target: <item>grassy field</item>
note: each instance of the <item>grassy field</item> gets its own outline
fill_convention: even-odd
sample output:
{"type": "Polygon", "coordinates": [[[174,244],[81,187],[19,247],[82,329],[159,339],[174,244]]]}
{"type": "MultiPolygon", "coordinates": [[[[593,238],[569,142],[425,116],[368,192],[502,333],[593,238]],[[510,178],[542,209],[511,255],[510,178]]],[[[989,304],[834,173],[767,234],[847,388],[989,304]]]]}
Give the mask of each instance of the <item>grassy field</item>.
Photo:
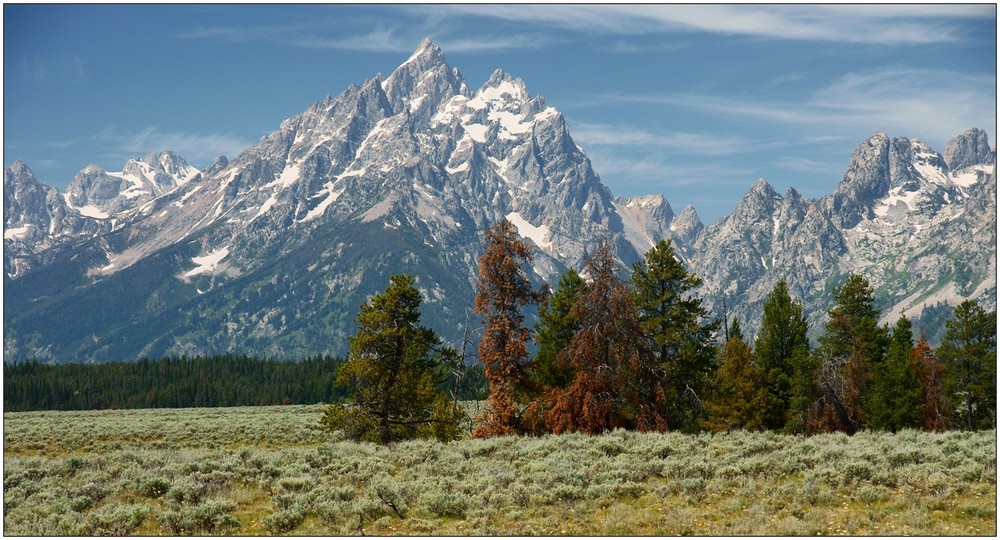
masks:
{"type": "Polygon", "coordinates": [[[388,447],[343,441],[319,430],[320,405],[241,408],[4,413],[4,535],[281,535],[931,535],[996,535],[996,432],[930,434],[916,431],[806,437],[745,433],[717,435],[643,434],[618,431],[597,437],[575,435],[460,441],[448,444],[417,440],[388,447]]]}

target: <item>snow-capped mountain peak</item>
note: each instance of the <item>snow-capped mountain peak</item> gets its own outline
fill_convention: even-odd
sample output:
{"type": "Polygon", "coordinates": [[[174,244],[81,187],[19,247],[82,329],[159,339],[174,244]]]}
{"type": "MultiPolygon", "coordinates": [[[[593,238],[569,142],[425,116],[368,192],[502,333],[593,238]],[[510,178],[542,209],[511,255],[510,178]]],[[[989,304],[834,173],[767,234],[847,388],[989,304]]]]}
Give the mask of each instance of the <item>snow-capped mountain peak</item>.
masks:
{"type": "Polygon", "coordinates": [[[791,292],[805,303],[816,328],[835,280],[846,271],[864,272],[893,309],[918,310],[922,302],[986,296],[995,289],[996,156],[976,130],[955,138],[944,158],[918,141],[877,133],[857,147],[835,194],[810,201],[790,188],[783,198],[763,178],[754,183],[732,214],[705,228],[692,205],[677,215],[664,195],[614,198],[573,138],[565,118],[519,79],[498,68],[474,94],[434,42],[426,40],[385,79],[379,75],[315,103],[230,161],[222,156],[200,174],[171,152],[128,161],[120,173],[91,166],[76,176],[65,196],[39,182],[22,162],[5,170],[5,350],[11,358],[99,360],[237,351],[291,359],[320,352],[343,353],[357,306],[399,272],[413,275],[424,296],[426,321],[453,341],[461,337],[472,297],[484,229],[506,217],[534,248],[533,277],[553,284],[568,266],[579,270],[596,245],[607,240],[627,267],[661,239],[672,239],[677,253],[704,282],[700,295],[711,304],[725,297],[750,332],[757,322],[751,318],[777,279],[788,279],[791,292]],[[115,309],[95,318],[89,309],[115,294],[115,309]],[[51,332],[54,319],[78,321],[51,332]]]}

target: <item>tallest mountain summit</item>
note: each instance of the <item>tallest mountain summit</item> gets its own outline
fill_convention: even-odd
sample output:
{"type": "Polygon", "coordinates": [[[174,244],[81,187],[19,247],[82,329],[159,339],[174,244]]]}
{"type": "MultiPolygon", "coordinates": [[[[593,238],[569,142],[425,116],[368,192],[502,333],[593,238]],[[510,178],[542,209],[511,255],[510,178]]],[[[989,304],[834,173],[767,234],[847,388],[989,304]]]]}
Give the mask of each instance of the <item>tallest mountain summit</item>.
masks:
{"type": "Polygon", "coordinates": [[[381,85],[395,113],[407,111],[421,120],[428,120],[442,103],[456,95],[469,96],[469,90],[459,70],[448,65],[441,49],[428,38],[425,38],[412,55],[385,79],[381,85]]]}

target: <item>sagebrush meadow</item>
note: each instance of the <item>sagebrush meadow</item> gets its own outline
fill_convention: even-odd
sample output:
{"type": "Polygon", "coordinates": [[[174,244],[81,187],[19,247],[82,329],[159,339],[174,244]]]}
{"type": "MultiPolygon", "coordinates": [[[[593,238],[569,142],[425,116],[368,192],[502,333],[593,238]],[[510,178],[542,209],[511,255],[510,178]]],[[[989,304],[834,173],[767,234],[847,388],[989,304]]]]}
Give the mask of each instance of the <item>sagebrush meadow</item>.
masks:
{"type": "Polygon", "coordinates": [[[996,535],[996,431],[928,433],[915,431],[842,433],[811,436],[737,432],[722,434],[641,433],[618,430],[599,436],[575,434],[460,440],[448,443],[416,439],[387,446],[350,442],[322,430],[318,421],[323,405],[228,408],[4,413],[4,535],[209,535],[356,535],[681,535],[996,535]]]}

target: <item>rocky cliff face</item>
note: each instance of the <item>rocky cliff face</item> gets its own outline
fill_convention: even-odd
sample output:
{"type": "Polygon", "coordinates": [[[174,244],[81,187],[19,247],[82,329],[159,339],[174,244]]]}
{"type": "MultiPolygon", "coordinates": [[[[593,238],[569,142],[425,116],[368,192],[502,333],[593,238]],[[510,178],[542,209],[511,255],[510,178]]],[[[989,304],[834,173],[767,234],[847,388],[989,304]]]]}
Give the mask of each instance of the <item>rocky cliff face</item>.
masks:
{"type": "Polygon", "coordinates": [[[358,305],[399,273],[413,274],[424,297],[425,321],[455,343],[476,320],[470,314],[483,231],[498,220],[509,219],[535,251],[533,279],[553,283],[568,266],[579,269],[597,244],[608,240],[628,267],[660,239],[672,239],[680,255],[705,281],[702,295],[715,305],[722,297],[753,329],[759,304],[778,278],[785,278],[815,317],[834,282],[850,270],[872,276],[890,309],[918,310],[922,302],[995,293],[995,226],[996,176],[977,131],[967,133],[949,145],[951,162],[915,141],[878,135],[860,145],[836,193],[812,202],[792,190],[781,196],[761,179],[731,215],[705,228],[692,206],[677,215],[662,196],[615,198],[602,183],[560,112],[529,92],[524,82],[499,69],[474,93],[429,39],[388,77],[378,76],[318,102],[233,159],[221,158],[201,173],[170,152],[129,161],[120,173],[89,167],[80,172],[63,195],[41,183],[20,162],[5,171],[5,357],[10,359],[99,360],[232,351],[294,359],[313,353],[344,353],[358,305]],[[994,268],[992,285],[984,271],[994,268]]]}
{"type": "Polygon", "coordinates": [[[919,319],[924,310],[942,304],[953,306],[969,297],[995,309],[996,283],[996,184],[995,151],[984,152],[979,130],[971,130],[948,143],[955,166],[948,166],[948,160],[916,139],[894,138],[878,132],[856,148],[844,177],[833,194],[810,202],[791,190],[782,198],[763,181],[758,181],[732,214],[707,228],[697,241],[691,267],[705,279],[707,299],[718,307],[723,295],[752,332],[756,329],[763,300],[779,279],[786,279],[793,294],[804,301],[815,335],[832,305],[829,293],[851,272],[865,275],[875,288],[885,322],[894,323],[900,314],[919,319]]]}

